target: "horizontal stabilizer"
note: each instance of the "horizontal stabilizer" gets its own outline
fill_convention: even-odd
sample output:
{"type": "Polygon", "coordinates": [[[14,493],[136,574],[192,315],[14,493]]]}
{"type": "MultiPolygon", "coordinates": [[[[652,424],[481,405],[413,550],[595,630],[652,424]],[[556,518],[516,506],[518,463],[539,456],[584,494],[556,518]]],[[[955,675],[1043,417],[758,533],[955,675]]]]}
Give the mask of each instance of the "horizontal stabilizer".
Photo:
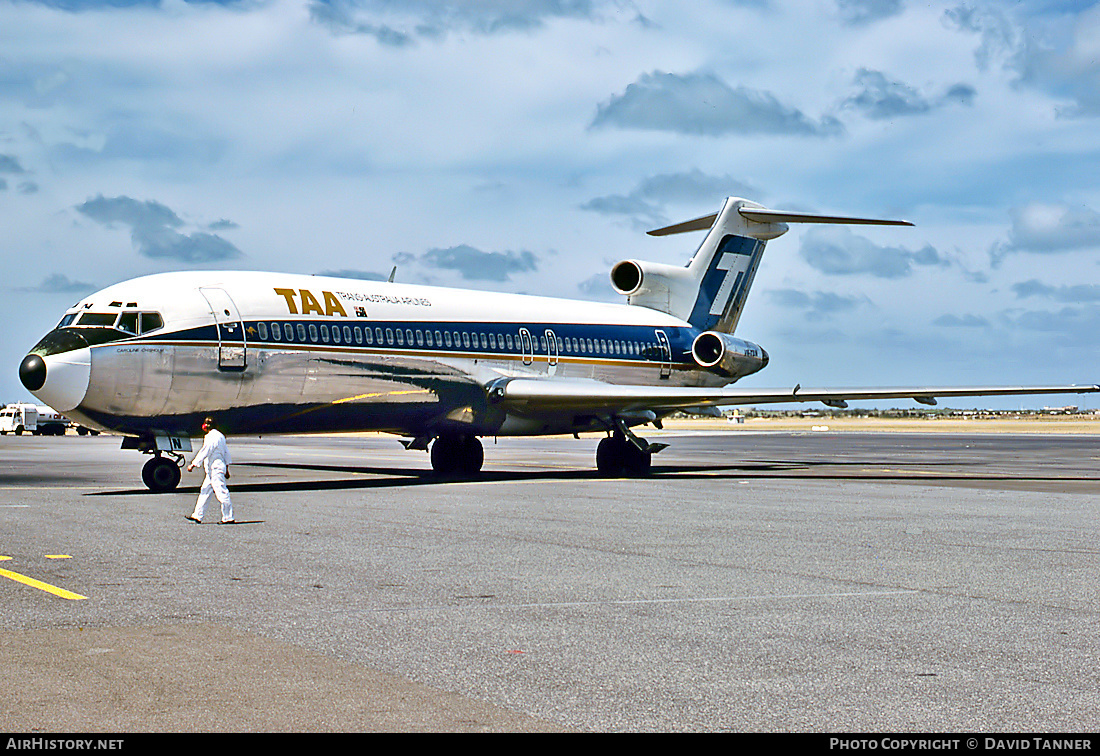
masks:
{"type": "Polygon", "coordinates": [[[648,231],[647,234],[653,236],[664,236],[694,231],[710,229],[718,216],[718,212],[709,215],[676,224],[662,228],[648,231]]]}
{"type": "MultiPolygon", "coordinates": [[[[914,226],[911,222],[903,220],[860,218],[854,217],[822,215],[773,210],[757,207],[743,206],[738,209],[739,214],[747,220],[759,223],[805,223],[871,225],[914,226]]],[[[710,229],[720,214],[716,213],[646,232],[651,236],[664,236],[710,229]]]]}
{"type": "Polygon", "coordinates": [[[738,212],[748,220],[763,223],[804,223],[837,224],[886,225],[903,226],[914,226],[911,222],[903,220],[875,219],[808,214],[747,207],[741,207],[738,212]]]}

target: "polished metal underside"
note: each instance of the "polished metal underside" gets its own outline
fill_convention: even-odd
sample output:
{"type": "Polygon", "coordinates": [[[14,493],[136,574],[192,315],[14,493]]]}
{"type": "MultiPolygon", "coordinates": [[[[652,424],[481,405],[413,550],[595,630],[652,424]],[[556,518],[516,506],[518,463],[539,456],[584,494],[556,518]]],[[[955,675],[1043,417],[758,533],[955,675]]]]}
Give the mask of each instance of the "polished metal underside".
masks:
{"type": "Polygon", "coordinates": [[[92,376],[85,400],[69,415],[91,426],[128,435],[195,435],[204,415],[215,414],[228,434],[258,434],[380,431],[412,436],[459,435],[522,435],[569,432],[604,428],[606,420],[568,410],[539,409],[537,414],[503,409],[491,400],[484,386],[503,377],[549,377],[551,368],[555,378],[584,378],[619,383],[657,383],[680,386],[682,381],[698,381],[698,377],[675,371],[670,378],[661,379],[661,366],[599,360],[559,360],[551,366],[546,356],[525,365],[520,359],[490,359],[396,354],[364,350],[283,349],[249,346],[244,369],[219,369],[219,345],[105,344],[93,349],[92,376]]]}

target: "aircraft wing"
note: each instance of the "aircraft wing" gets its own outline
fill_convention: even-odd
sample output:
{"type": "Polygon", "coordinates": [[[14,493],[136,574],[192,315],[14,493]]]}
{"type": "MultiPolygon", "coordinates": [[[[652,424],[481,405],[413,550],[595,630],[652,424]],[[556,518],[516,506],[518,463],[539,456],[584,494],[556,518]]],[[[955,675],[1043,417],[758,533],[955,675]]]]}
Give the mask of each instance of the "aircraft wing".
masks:
{"type": "Polygon", "coordinates": [[[807,388],[761,389],[726,387],[706,388],[611,384],[594,380],[516,378],[499,380],[488,386],[491,399],[519,411],[566,411],[617,414],[649,410],[657,412],[707,406],[744,405],[797,402],[820,402],[842,408],[847,400],[868,400],[906,398],[932,406],[941,397],[1033,395],[1040,394],[1078,394],[1100,392],[1100,385],[928,387],[856,388],[807,388]]]}

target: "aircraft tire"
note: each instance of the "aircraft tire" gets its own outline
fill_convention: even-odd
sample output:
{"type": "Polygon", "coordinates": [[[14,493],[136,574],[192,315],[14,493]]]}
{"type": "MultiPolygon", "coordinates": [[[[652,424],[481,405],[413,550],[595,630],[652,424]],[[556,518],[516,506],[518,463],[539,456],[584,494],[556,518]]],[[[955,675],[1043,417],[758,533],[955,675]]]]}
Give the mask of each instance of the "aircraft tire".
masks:
{"type": "Polygon", "coordinates": [[[652,453],[648,451],[642,451],[624,438],[617,436],[611,436],[601,440],[596,450],[596,464],[599,474],[604,477],[644,477],[650,474],[651,469],[652,453]]]}
{"type": "Polygon", "coordinates": [[[651,470],[652,452],[640,450],[632,444],[625,444],[624,467],[624,472],[629,477],[644,477],[649,475],[651,470]]]}
{"type": "Polygon", "coordinates": [[[454,439],[450,437],[440,436],[431,445],[430,458],[433,470],[437,475],[450,475],[456,472],[457,464],[454,439]]]}
{"type": "Polygon", "coordinates": [[[462,449],[460,469],[462,473],[469,475],[475,475],[480,472],[484,462],[484,449],[480,440],[475,436],[469,436],[462,440],[462,449]]]}
{"type": "Polygon", "coordinates": [[[484,452],[483,445],[477,437],[440,436],[433,443],[430,454],[432,466],[436,474],[443,475],[474,475],[480,472],[484,459],[484,452]]]}
{"type": "Polygon", "coordinates": [[[167,458],[158,456],[151,459],[142,467],[142,479],[147,488],[154,492],[162,492],[174,490],[178,485],[181,479],[181,470],[175,462],[167,458]]]}
{"type": "Polygon", "coordinates": [[[617,437],[606,437],[599,442],[596,452],[596,467],[600,475],[604,477],[623,477],[625,470],[624,461],[626,444],[617,437]]]}

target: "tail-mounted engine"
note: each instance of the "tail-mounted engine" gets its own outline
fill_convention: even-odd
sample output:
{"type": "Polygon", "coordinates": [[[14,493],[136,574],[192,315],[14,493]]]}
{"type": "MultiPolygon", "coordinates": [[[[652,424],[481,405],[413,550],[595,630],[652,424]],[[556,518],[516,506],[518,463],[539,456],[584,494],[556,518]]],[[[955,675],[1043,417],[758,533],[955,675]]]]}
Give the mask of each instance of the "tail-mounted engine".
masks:
{"type": "Polygon", "coordinates": [[[732,381],[759,371],[768,364],[769,358],[765,350],[758,345],[732,336],[728,334],[712,331],[708,331],[698,335],[693,342],[691,351],[693,358],[700,367],[728,378],[732,381]]]}
{"type": "Polygon", "coordinates": [[[614,265],[611,271],[611,283],[617,292],[627,296],[629,304],[642,306],[686,319],[683,304],[694,301],[697,285],[687,268],[637,260],[623,260],[614,265]]]}

